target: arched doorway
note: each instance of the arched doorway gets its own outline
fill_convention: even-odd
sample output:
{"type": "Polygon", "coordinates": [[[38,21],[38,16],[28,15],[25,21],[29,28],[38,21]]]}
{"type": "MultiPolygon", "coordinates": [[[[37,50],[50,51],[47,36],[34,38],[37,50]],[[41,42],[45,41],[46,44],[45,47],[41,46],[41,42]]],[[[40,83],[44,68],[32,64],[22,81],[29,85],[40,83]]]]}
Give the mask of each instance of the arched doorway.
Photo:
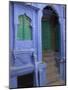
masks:
{"type": "Polygon", "coordinates": [[[43,10],[42,23],[42,50],[45,51],[50,51],[59,52],[60,48],[60,26],[58,18],[58,15],[54,9],[50,6],[46,6],[43,10]]]}
{"type": "MultiPolygon", "coordinates": [[[[60,50],[60,27],[58,14],[56,12],[51,6],[47,6],[43,9],[42,24],[42,50],[43,52],[42,53],[43,57],[42,58],[45,63],[46,61],[47,67],[46,73],[47,75],[47,82],[48,82],[47,85],[50,85],[48,83],[53,84],[51,83],[57,80],[59,80],[59,78],[58,75],[59,77],[59,73],[58,70],[60,69],[55,66],[57,66],[58,65],[58,66],[59,68],[59,65],[60,64],[57,64],[56,57],[56,55],[59,54],[60,50]]],[[[53,85],[55,84],[54,82],[53,85]]],[[[59,82],[61,81],[57,81],[59,82]]]]}

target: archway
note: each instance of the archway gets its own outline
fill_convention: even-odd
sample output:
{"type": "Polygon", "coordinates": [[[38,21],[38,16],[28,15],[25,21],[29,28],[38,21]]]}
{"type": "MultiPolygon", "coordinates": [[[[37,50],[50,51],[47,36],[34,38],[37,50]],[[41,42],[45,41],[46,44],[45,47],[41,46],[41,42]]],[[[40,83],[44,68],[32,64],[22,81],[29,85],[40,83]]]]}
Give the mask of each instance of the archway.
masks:
{"type": "Polygon", "coordinates": [[[60,26],[58,18],[59,18],[57,13],[56,12],[51,6],[46,6],[43,10],[42,23],[42,50],[45,51],[50,51],[59,52],[60,48],[60,26]]]}
{"type": "Polygon", "coordinates": [[[60,27],[58,14],[56,12],[51,6],[47,6],[43,9],[42,24],[42,52],[43,50],[42,55],[43,57],[42,58],[45,63],[46,61],[47,66],[47,70],[46,71],[48,83],[51,83],[57,80],[58,80],[57,74],[58,75],[59,74],[58,70],[60,69],[56,67],[58,65],[59,68],[59,64],[57,64],[57,62],[56,57],[58,53],[59,56],[60,48],[60,27]]]}

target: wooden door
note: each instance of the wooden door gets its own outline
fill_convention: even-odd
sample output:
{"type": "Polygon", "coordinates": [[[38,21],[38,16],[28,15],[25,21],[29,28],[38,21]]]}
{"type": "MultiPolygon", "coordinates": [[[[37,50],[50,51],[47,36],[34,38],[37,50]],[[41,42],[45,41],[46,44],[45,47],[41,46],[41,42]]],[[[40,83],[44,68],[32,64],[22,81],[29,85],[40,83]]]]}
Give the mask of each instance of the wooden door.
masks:
{"type": "Polygon", "coordinates": [[[46,51],[53,50],[54,51],[58,51],[60,47],[60,27],[58,21],[57,23],[53,20],[52,22],[52,19],[49,19],[45,18],[43,19],[42,20],[42,46],[43,52],[45,50],[46,51]]]}
{"type": "Polygon", "coordinates": [[[52,49],[51,38],[51,26],[49,21],[48,20],[44,20],[43,18],[42,23],[42,46],[43,50],[51,50],[52,49]]]}

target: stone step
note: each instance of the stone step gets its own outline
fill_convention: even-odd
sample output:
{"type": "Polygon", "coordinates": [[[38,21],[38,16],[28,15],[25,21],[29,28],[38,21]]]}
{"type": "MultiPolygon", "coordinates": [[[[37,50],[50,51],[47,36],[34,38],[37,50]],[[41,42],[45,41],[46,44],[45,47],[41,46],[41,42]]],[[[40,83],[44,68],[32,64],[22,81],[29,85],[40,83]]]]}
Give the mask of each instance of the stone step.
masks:
{"type": "Polygon", "coordinates": [[[54,61],[55,63],[55,58],[49,58],[45,57],[47,58],[43,58],[43,61],[47,62],[51,62],[54,61]]]}
{"type": "Polygon", "coordinates": [[[59,75],[56,73],[54,73],[47,76],[47,83],[50,83],[54,81],[59,80],[59,75]]]}
{"type": "Polygon", "coordinates": [[[51,76],[56,76],[60,74],[57,73],[57,69],[56,71],[52,71],[48,72],[48,70],[46,74],[48,78],[49,76],[51,79],[51,76]]]}
{"type": "Polygon", "coordinates": [[[43,57],[50,57],[54,56],[55,58],[56,54],[54,52],[50,52],[50,53],[45,52],[44,54],[43,52],[43,57]]]}
{"type": "Polygon", "coordinates": [[[65,85],[64,81],[62,80],[56,80],[56,81],[49,83],[48,86],[52,86],[59,85],[65,85]]]}
{"type": "Polygon", "coordinates": [[[56,64],[56,62],[54,61],[49,61],[51,62],[46,62],[47,66],[52,67],[50,66],[55,66],[56,64]]]}
{"type": "Polygon", "coordinates": [[[45,57],[46,56],[56,56],[56,54],[54,53],[43,53],[41,54],[45,57]]]}
{"type": "Polygon", "coordinates": [[[50,70],[54,68],[58,68],[56,67],[56,63],[52,62],[53,63],[46,63],[47,65],[46,69],[47,68],[51,69],[50,70]]]}
{"type": "Polygon", "coordinates": [[[44,58],[45,57],[50,57],[54,56],[55,57],[57,55],[53,54],[49,54],[51,53],[47,54],[42,54],[44,58]]]}
{"type": "Polygon", "coordinates": [[[52,73],[57,73],[58,69],[57,71],[57,68],[51,67],[51,69],[48,67],[46,70],[47,75],[54,74],[52,73]]]}
{"type": "Polygon", "coordinates": [[[49,63],[55,62],[54,63],[56,62],[54,58],[53,59],[49,58],[45,58],[45,60],[43,57],[43,61],[49,63]]]}

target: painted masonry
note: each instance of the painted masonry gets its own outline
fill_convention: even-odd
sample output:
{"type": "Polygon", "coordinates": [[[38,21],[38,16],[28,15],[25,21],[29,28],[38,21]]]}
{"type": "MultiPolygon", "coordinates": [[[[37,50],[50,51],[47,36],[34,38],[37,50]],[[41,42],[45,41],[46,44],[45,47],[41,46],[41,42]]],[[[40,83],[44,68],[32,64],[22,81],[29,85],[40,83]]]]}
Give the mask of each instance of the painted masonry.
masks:
{"type": "MultiPolygon", "coordinates": [[[[48,65],[47,63],[48,59],[49,58],[45,57],[45,60],[43,60],[44,56],[44,54],[46,55],[47,53],[45,52],[49,52],[51,56],[54,50],[55,54],[56,52],[58,53],[54,55],[57,60],[55,60],[57,66],[55,64],[55,68],[56,66],[58,70],[59,76],[59,80],[61,80],[65,83],[59,84],[58,82],[58,85],[65,85],[66,76],[65,75],[66,72],[64,71],[66,70],[65,67],[65,32],[65,5],[51,4],[32,3],[15,2],[10,2],[9,6],[10,14],[10,67],[9,72],[10,70],[9,81],[9,87],[11,88],[32,87],[49,86],[52,84],[48,84],[49,79],[46,77],[50,74],[47,75],[47,69],[48,65]],[[55,33],[50,36],[51,35],[50,31],[52,30],[50,29],[54,30],[52,33],[55,31],[57,33],[55,33]],[[52,37],[53,35],[53,38],[51,42],[51,37],[52,37]],[[53,16],[52,20],[51,17],[51,16],[53,16]],[[47,58],[47,61],[44,61],[46,60],[47,58]],[[55,36],[56,34],[56,38],[55,36]],[[53,42],[53,46],[52,44],[53,42]],[[49,20],[51,21],[48,21],[49,20]]],[[[53,66],[49,66],[49,70],[51,67],[53,66]]],[[[54,77],[56,75],[52,73],[54,77]]],[[[50,75],[49,77],[51,77],[50,75]]],[[[52,85],[54,85],[53,83],[52,85]]]]}

